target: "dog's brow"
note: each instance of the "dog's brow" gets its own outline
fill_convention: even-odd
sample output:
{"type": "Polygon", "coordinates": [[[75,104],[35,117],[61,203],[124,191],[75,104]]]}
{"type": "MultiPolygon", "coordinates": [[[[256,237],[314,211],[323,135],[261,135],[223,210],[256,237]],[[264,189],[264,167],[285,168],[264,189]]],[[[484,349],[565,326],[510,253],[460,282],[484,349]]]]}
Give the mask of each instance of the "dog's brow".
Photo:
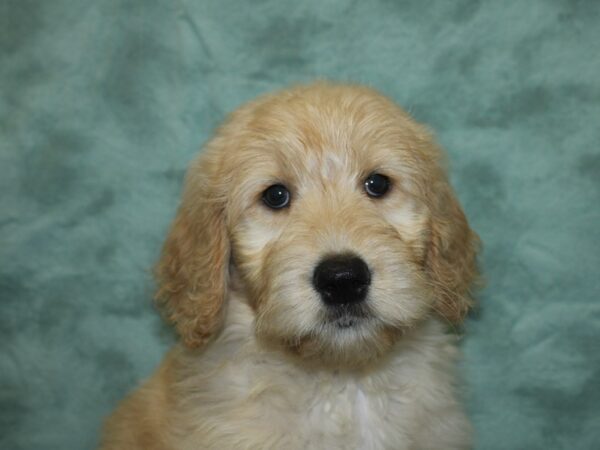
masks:
{"type": "Polygon", "coordinates": [[[312,154],[308,155],[306,162],[308,173],[313,174],[319,174],[322,179],[330,179],[341,172],[346,166],[346,158],[342,155],[340,155],[332,151],[326,151],[320,154],[312,154]]]}

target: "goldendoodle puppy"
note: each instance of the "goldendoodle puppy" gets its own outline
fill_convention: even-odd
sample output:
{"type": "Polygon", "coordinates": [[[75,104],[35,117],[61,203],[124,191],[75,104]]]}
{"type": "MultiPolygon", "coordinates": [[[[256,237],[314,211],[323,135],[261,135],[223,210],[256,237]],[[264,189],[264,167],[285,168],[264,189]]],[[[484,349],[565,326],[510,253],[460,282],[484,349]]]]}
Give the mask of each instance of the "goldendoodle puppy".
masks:
{"type": "Polygon", "coordinates": [[[151,378],[125,400],[109,420],[104,432],[102,449],[170,449],[464,449],[470,447],[470,426],[455,392],[456,337],[446,329],[464,317],[472,302],[469,290],[477,277],[476,256],[479,240],[469,226],[444,172],[441,153],[429,132],[388,99],[367,87],[318,83],[264,96],[238,109],[224,123],[188,171],[182,202],[157,265],[158,299],[168,320],[175,326],[181,339],[151,378]]]}

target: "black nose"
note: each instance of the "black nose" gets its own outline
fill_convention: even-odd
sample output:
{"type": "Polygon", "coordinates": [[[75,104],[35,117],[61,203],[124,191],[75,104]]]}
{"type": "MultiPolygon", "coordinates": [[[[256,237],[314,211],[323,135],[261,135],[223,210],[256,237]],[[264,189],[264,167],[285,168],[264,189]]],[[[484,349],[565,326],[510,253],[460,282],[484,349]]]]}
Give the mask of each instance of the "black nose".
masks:
{"type": "Polygon", "coordinates": [[[366,297],[369,285],[371,281],[371,275],[367,264],[360,258],[353,255],[343,254],[328,257],[321,261],[315,269],[313,276],[313,284],[315,288],[320,294],[323,302],[329,305],[338,305],[356,303],[363,301],[366,297]]]}

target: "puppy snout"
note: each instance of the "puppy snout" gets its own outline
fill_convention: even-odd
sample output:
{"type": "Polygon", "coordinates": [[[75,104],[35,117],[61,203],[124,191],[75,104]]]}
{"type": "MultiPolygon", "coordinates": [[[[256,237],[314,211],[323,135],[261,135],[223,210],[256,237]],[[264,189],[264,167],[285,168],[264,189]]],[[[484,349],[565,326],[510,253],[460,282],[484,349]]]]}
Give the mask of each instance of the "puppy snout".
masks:
{"type": "Polygon", "coordinates": [[[322,260],[317,266],[314,271],[313,278],[313,284],[315,288],[319,293],[324,303],[331,306],[358,303],[364,301],[366,297],[371,280],[371,275],[367,264],[360,258],[354,255],[348,254],[341,254],[328,257],[322,260]]]}

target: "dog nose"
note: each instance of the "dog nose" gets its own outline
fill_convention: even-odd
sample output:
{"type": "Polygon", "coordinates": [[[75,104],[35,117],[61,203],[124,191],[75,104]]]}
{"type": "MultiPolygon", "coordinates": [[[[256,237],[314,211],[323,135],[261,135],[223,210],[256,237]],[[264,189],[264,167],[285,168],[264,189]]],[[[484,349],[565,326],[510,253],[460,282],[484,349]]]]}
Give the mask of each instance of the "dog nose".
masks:
{"type": "Polygon", "coordinates": [[[371,275],[367,264],[360,258],[354,255],[342,254],[329,257],[321,261],[314,270],[313,279],[313,284],[315,288],[319,293],[324,303],[331,305],[341,305],[361,302],[365,300],[371,280],[371,275]]]}

